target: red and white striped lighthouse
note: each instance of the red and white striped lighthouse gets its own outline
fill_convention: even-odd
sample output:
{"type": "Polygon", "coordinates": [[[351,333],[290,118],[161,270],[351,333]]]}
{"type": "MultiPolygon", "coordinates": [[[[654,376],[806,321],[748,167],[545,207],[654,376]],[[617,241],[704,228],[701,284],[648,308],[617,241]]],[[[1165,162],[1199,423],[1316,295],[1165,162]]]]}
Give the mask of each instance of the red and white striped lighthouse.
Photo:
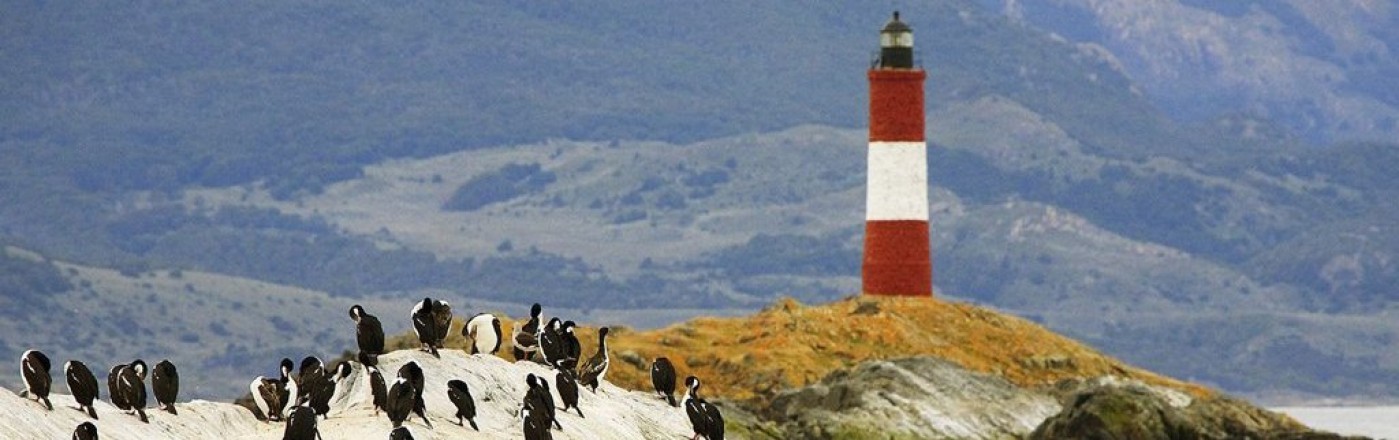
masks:
{"type": "Polygon", "coordinates": [[[926,72],[914,64],[912,30],[895,14],[880,32],[880,55],[868,72],[870,84],[870,109],[865,243],[862,272],[863,292],[868,295],[932,296],[932,267],[929,241],[927,155],[924,128],[924,83],[926,72]]]}

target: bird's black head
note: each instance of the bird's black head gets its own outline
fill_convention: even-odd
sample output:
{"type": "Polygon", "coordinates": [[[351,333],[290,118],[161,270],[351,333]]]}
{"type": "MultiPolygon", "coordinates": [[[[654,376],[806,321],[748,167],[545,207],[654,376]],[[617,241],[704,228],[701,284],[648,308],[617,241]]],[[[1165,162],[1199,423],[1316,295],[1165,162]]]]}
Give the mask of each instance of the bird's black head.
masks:
{"type": "Polygon", "coordinates": [[[280,372],[285,376],[289,376],[294,369],[295,365],[291,359],[287,358],[283,358],[279,364],[280,372]]]}
{"type": "Polygon", "coordinates": [[[540,316],[542,312],[542,306],[538,303],[534,303],[531,308],[531,317],[536,318],[540,316]]]}
{"type": "Polygon", "coordinates": [[[531,373],[527,375],[526,380],[527,384],[531,389],[539,387],[538,377],[531,373]]]}
{"type": "Polygon", "coordinates": [[[77,431],[84,434],[89,438],[97,438],[97,428],[93,423],[89,422],[84,422],[77,427],[77,431]]]}
{"type": "Polygon", "coordinates": [[[143,360],[137,359],[130,364],[131,367],[141,379],[146,379],[148,372],[148,366],[143,360]]]}
{"type": "Polygon", "coordinates": [[[349,310],[349,314],[352,319],[358,322],[364,314],[364,310],[362,306],[358,304],[354,304],[349,310]]]}
{"type": "Polygon", "coordinates": [[[448,382],[447,385],[449,389],[461,391],[465,391],[468,389],[466,384],[464,381],[457,379],[453,379],[448,382]]]}
{"type": "Polygon", "coordinates": [[[323,365],[320,359],[314,356],[307,356],[301,361],[299,372],[303,374],[318,368],[323,368],[323,365]]]}
{"type": "Polygon", "coordinates": [[[562,324],[559,318],[555,317],[550,320],[546,326],[548,328],[555,331],[559,330],[562,324]]]}
{"type": "Polygon", "coordinates": [[[336,372],[337,370],[336,377],[342,380],[349,377],[352,373],[353,369],[349,361],[342,361],[337,365],[336,372]]]}
{"type": "Polygon", "coordinates": [[[692,391],[697,391],[700,385],[700,382],[698,378],[694,376],[688,376],[685,380],[685,384],[688,389],[692,391]]]}
{"type": "Polygon", "coordinates": [[[433,300],[429,297],[425,297],[421,304],[421,309],[425,311],[431,311],[433,307],[433,300]]]}
{"type": "Polygon", "coordinates": [[[569,320],[562,323],[562,331],[568,333],[572,333],[573,329],[577,324],[573,321],[569,320]]]}
{"type": "Polygon", "coordinates": [[[600,337],[604,337],[608,335],[609,331],[609,327],[602,327],[599,329],[599,333],[600,337]]]}

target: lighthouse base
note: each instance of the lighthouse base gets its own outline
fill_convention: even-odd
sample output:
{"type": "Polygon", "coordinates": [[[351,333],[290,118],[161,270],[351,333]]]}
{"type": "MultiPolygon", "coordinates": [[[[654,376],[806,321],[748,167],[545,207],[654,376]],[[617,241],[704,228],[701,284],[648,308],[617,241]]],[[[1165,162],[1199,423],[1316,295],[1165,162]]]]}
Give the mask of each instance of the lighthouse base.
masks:
{"type": "Polygon", "coordinates": [[[890,220],[886,221],[867,221],[866,226],[865,245],[862,272],[863,293],[867,295],[932,297],[932,267],[930,254],[928,221],[919,220],[890,220]]]}

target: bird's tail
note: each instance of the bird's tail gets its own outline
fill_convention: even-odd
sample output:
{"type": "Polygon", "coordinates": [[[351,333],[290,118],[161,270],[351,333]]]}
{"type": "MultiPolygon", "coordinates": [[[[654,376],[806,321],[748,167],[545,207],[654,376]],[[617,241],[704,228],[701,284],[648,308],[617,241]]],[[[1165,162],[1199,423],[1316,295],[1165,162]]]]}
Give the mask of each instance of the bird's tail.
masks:
{"type": "Polygon", "coordinates": [[[50,401],[48,397],[43,397],[42,399],[47,409],[47,410],[51,411],[53,410],[53,406],[50,401]]]}
{"type": "Polygon", "coordinates": [[[147,416],[143,409],[137,409],[138,417],[139,415],[139,420],[143,423],[149,423],[148,417],[147,416]]]}
{"type": "Polygon", "coordinates": [[[575,409],[577,411],[580,417],[581,418],[585,418],[585,417],[581,411],[581,408],[578,406],[576,405],[572,408],[575,409]]]}
{"type": "Polygon", "coordinates": [[[669,404],[673,407],[678,407],[679,405],[672,394],[667,393],[666,398],[669,404]]]}
{"type": "Polygon", "coordinates": [[[98,418],[96,411],[94,406],[88,406],[87,409],[87,413],[95,420],[99,419],[98,418]]]}
{"type": "Polygon", "coordinates": [[[164,409],[173,415],[178,415],[177,411],[174,404],[172,403],[170,404],[166,404],[164,409]]]}
{"type": "Polygon", "coordinates": [[[471,427],[475,430],[479,432],[479,427],[478,427],[476,422],[472,419],[468,418],[467,420],[471,427]]]}

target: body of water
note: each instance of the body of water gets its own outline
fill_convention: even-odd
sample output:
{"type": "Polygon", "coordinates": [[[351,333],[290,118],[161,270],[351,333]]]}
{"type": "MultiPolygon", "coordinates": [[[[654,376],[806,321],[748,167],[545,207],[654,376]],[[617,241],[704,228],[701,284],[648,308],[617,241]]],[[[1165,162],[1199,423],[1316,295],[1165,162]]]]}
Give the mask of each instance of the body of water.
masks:
{"type": "Polygon", "coordinates": [[[1277,407],[1271,409],[1288,415],[1313,428],[1345,435],[1361,435],[1378,439],[1399,440],[1399,406],[1376,406],[1372,407],[1277,407]]]}

